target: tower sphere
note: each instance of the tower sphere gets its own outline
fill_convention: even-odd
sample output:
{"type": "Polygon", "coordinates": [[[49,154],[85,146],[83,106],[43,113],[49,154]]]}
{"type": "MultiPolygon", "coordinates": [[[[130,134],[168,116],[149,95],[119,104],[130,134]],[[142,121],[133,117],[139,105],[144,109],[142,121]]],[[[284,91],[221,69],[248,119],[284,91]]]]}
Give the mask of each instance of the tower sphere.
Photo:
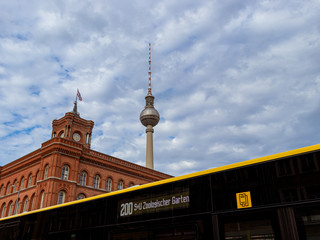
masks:
{"type": "Polygon", "coordinates": [[[144,109],[141,113],[140,116],[140,120],[142,124],[146,127],[149,125],[150,125],[153,127],[157,125],[160,119],[160,116],[158,112],[154,107],[154,96],[150,93],[149,93],[145,96],[146,104],[144,109]]]}
{"type": "Polygon", "coordinates": [[[160,119],[160,116],[157,110],[153,107],[147,107],[141,112],[140,116],[140,120],[142,124],[146,127],[149,125],[151,125],[153,127],[157,125],[160,119]]]}

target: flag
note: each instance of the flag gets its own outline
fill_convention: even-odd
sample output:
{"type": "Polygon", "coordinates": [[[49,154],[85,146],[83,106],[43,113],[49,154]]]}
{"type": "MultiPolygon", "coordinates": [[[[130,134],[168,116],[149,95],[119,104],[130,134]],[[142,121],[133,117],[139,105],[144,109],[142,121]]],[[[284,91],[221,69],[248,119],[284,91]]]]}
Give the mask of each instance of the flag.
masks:
{"type": "Polygon", "coordinates": [[[78,89],[77,90],[77,96],[80,101],[82,101],[82,98],[80,93],[78,89]]]}

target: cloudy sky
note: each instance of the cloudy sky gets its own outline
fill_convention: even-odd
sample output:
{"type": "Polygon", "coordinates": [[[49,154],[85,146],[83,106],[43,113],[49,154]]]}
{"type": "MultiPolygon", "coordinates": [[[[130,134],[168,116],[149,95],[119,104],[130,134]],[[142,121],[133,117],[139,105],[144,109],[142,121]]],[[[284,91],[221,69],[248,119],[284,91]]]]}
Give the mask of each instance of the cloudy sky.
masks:
{"type": "Polygon", "coordinates": [[[154,147],[155,169],[177,176],[184,174],[320,143],[320,0],[298,1],[292,0],[257,1],[177,0],[151,1],[147,0],[41,1],[0,1],[0,165],[4,165],[40,147],[42,142],[50,139],[52,120],[63,117],[66,112],[71,111],[78,87],[84,100],[77,105],[82,118],[95,121],[92,143],[92,149],[143,165],[145,164],[145,129],[139,121],[139,116],[144,107],[148,80],[148,43],[152,43],[152,92],[155,97],[155,106],[162,117],[154,132],[154,147]]]}

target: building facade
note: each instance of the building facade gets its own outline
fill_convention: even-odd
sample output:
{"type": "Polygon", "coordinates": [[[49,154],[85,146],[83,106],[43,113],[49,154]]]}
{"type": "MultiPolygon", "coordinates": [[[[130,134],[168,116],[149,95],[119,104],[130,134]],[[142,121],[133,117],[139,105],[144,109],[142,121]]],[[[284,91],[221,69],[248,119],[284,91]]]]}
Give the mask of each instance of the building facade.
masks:
{"type": "Polygon", "coordinates": [[[40,148],[4,166],[0,167],[0,218],[20,213],[92,196],[129,187],[135,185],[139,185],[168,178],[172,176],[105,154],[90,149],[92,130],[95,122],[81,118],[76,109],[76,101],[74,111],[65,114],[65,116],[52,122],[52,135],[51,139],[43,143],[40,148]]]}

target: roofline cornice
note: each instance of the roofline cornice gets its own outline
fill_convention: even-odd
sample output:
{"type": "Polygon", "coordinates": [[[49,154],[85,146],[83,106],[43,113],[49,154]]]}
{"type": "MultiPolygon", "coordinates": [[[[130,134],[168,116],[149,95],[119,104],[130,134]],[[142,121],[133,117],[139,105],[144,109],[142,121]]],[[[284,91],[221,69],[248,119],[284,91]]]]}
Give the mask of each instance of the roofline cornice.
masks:
{"type": "Polygon", "coordinates": [[[94,156],[94,158],[103,160],[104,162],[106,161],[112,164],[120,165],[122,167],[129,168],[133,170],[142,172],[146,174],[154,176],[159,178],[169,178],[173,177],[173,176],[154,170],[150,169],[134,163],[124,160],[105,154],[89,149],[84,149],[84,154],[85,158],[89,159],[93,159],[94,156]]]}

